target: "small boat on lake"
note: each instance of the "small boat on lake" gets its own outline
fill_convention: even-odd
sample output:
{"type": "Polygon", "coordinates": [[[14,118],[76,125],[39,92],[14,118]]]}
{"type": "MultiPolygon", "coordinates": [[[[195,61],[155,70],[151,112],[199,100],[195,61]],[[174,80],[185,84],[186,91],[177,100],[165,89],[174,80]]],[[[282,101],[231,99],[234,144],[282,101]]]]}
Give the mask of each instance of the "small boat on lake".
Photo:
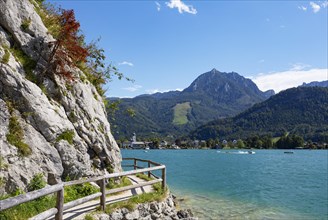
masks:
{"type": "Polygon", "coordinates": [[[295,152],[291,151],[285,151],[284,154],[293,154],[295,152]]]}

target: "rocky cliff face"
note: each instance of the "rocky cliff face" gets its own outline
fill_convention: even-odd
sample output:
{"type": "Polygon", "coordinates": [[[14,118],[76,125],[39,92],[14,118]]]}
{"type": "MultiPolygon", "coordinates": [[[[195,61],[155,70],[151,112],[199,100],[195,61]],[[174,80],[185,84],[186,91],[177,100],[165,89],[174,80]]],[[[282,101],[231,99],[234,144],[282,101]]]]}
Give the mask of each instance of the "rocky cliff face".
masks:
{"type": "Polygon", "coordinates": [[[35,174],[42,173],[49,184],[54,184],[67,177],[74,179],[84,176],[98,175],[108,171],[121,171],[121,158],[119,149],[111,134],[110,126],[107,120],[105,107],[95,87],[86,80],[80,80],[85,78],[83,72],[78,69],[71,69],[72,73],[76,76],[73,82],[68,82],[60,77],[45,78],[39,86],[28,78],[31,73],[37,78],[45,61],[42,57],[48,52],[45,45],[54,40],[43,23],[35,9],[32,0],[0,0],[0,149],[1,153],[0,162],[0,193],[7,192],[13,192],[19,188],[24,189],[28,183],[35,174]],[[33,68],[28,66],[28,62],[34,63],[33,68]]]}

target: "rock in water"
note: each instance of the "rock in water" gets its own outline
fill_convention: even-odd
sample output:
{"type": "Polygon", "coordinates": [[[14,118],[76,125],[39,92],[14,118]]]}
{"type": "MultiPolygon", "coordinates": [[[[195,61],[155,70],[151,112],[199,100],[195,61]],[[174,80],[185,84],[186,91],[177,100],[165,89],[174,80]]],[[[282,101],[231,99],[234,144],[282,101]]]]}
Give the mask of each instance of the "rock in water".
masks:
{"type": "Polygon", "coordinates": [[[19,189],[24,189],[35,174],[42,173],[49,184],[55,184],[67,177],[74,179],[84,176],[92,176],[106,173],[106,168],[111,171],[121,171],[121,158],[120,151],[110,131],[110,125],[107,120],[106,111],[102,99],[93,85],[87,80],[81,80],[86,78],[83,72],[77,68],[69,69],[76,78],[73,82],[69,83],[61,77],[45,77],[41,85],[29,80],[30,70],[37,78],[46,62],[43,58],[50,51],[44,46],[50,44],[54,39],[49,33],[35,9],[38,5],[32,0],[1,0],[0,5],[0,148],[1,152],[0,165],[1,172],[0,177],[1,181],[0,193],[9,193],[19,189]],[[32,69],[26,65],[26,60],[36,67],[32,69]],[[28,21],[27,27],[23,28],[23,23],[28,21]],[[10,142],[10,134],[15,136],[10,142]],[[22,149],[13,145],[19,145],[22,149]],[[21,140],[16,139],[21,136],[21,140]]]}

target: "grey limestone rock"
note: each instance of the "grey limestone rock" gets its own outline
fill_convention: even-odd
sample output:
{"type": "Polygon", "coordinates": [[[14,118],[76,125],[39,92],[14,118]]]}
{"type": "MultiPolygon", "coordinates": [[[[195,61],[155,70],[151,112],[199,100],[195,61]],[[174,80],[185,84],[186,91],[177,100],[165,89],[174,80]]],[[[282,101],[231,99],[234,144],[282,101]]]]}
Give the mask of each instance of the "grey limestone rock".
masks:
{"type": "Polygon", "coordinates": [[[185,210],[179,210],[177,213],[178,217],[184,219],[184,218],[188,218],[193,217],[192,211],[189,209],[185,210]]]}
{"type": "MultiPolygon", "coordinates": [[[[118,210],[118,211],[113,212],[111,215],[111,219],[114,220],[122,220],[123,219],[123,215],[121,211],[118,210]]],[[[107,214],[108,218],[109,220],[109,217],[107,214]]]]}
{"type": "MultiPolygon", "coordinates": [[[[191,210],[181,210],[177,211],[173,201],[172,195],[170,193],[164,201],[158,202],[154,202],[139,204],[134,210],[130,211],[127,208],[117,209],[112,213],[108,215],[110,220],[132,219],[157,220],[161,220],[165,219],[170,220],[187,219],[191,220],[195,220],[198,218],[194,218],[191,210]],[[173,207],[170,206],[173,204],[173,207]]],[[[98,215],[94,215],[95,219],[99,219],[98,215]]]]}
{"type": "Polygon", "coordinates": [[[151,219],[154,220],[160,219],[161,217],[161,215],[157,213],[152,213],[151,215],[151,219]]]}
{"type": "MultiPolygon", "coordinates": [[[[34,74],[38,75],[44,61],[38,58],[40,54],[38,50],[54,40],[43,23],[30,0],[0,0],[0,61],[7,52],[10,56],[8,62],[0,62],[0,137],[1,169],[0,177],[4,183],[0,187],[0,193],[9,193],[19,188],[24,189],[33,176],[39,173],[43,173],[45,180],[50,184],[56,184],[68,176],[72,179],[103,174],[107,172],[105,168],[110,167],[115,171],[121,171],[121,158],[120,151],[111,133],[110,125],[107,120],[106,110],[101,98],[91,83],[83,81],[78,78],[68,87],[65,80],[59,77],[45,78],[42,88],[28,79],[22,63],[19,62],[11,52],[10,47],[17,45],[23,50],[25,54],[37,63],[34,74]],[[18,122],[22,128],[24,135],[23,141],[28,145],[32,153],[26,157],[20,156],[17,148],[9,143],[6,137],[8,133],[9,120],[13,116],[17,118],[18,122]],[[69,131],[73,136],[72,143],[57,138],[62,134],[69,131]],[[21,26],[27,19],[30,24],[26,31],[21,26]],[[12,104],[14,109],[11,114],[8,109],[8,102],[12,104]]],[[[83,76],[83,72],[78,69],[70,69],[75,76],[83,76]]]]}
{"type": "Polygon", "coordinates": [[[133,211],[126,214],[124,215],[126,216],[124,216],[126,220],[135,220],[139,219],[140,215],[139,214],[139,210],[137,209],[133,211]]]}

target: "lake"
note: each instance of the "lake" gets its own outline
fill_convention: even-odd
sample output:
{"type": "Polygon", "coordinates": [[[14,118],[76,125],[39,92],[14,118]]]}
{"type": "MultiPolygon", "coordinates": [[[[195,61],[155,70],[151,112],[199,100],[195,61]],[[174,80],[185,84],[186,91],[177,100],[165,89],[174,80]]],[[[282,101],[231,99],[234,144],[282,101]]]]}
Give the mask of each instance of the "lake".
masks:
{"type": "Polygon", "coordinates": [[[328,219],[328,173],[327,168],[328,150],[293,150],[294,154],[285,154],[283,150],[254,150],[256,154],[241,154],[236,150],[147,150],[122,150],[122,157],[134,157],[151,160],[167,165],[167,182],[172,193],[185,200],[180,203],[182,208],[191,208],[200,219],[328,219]]]}

